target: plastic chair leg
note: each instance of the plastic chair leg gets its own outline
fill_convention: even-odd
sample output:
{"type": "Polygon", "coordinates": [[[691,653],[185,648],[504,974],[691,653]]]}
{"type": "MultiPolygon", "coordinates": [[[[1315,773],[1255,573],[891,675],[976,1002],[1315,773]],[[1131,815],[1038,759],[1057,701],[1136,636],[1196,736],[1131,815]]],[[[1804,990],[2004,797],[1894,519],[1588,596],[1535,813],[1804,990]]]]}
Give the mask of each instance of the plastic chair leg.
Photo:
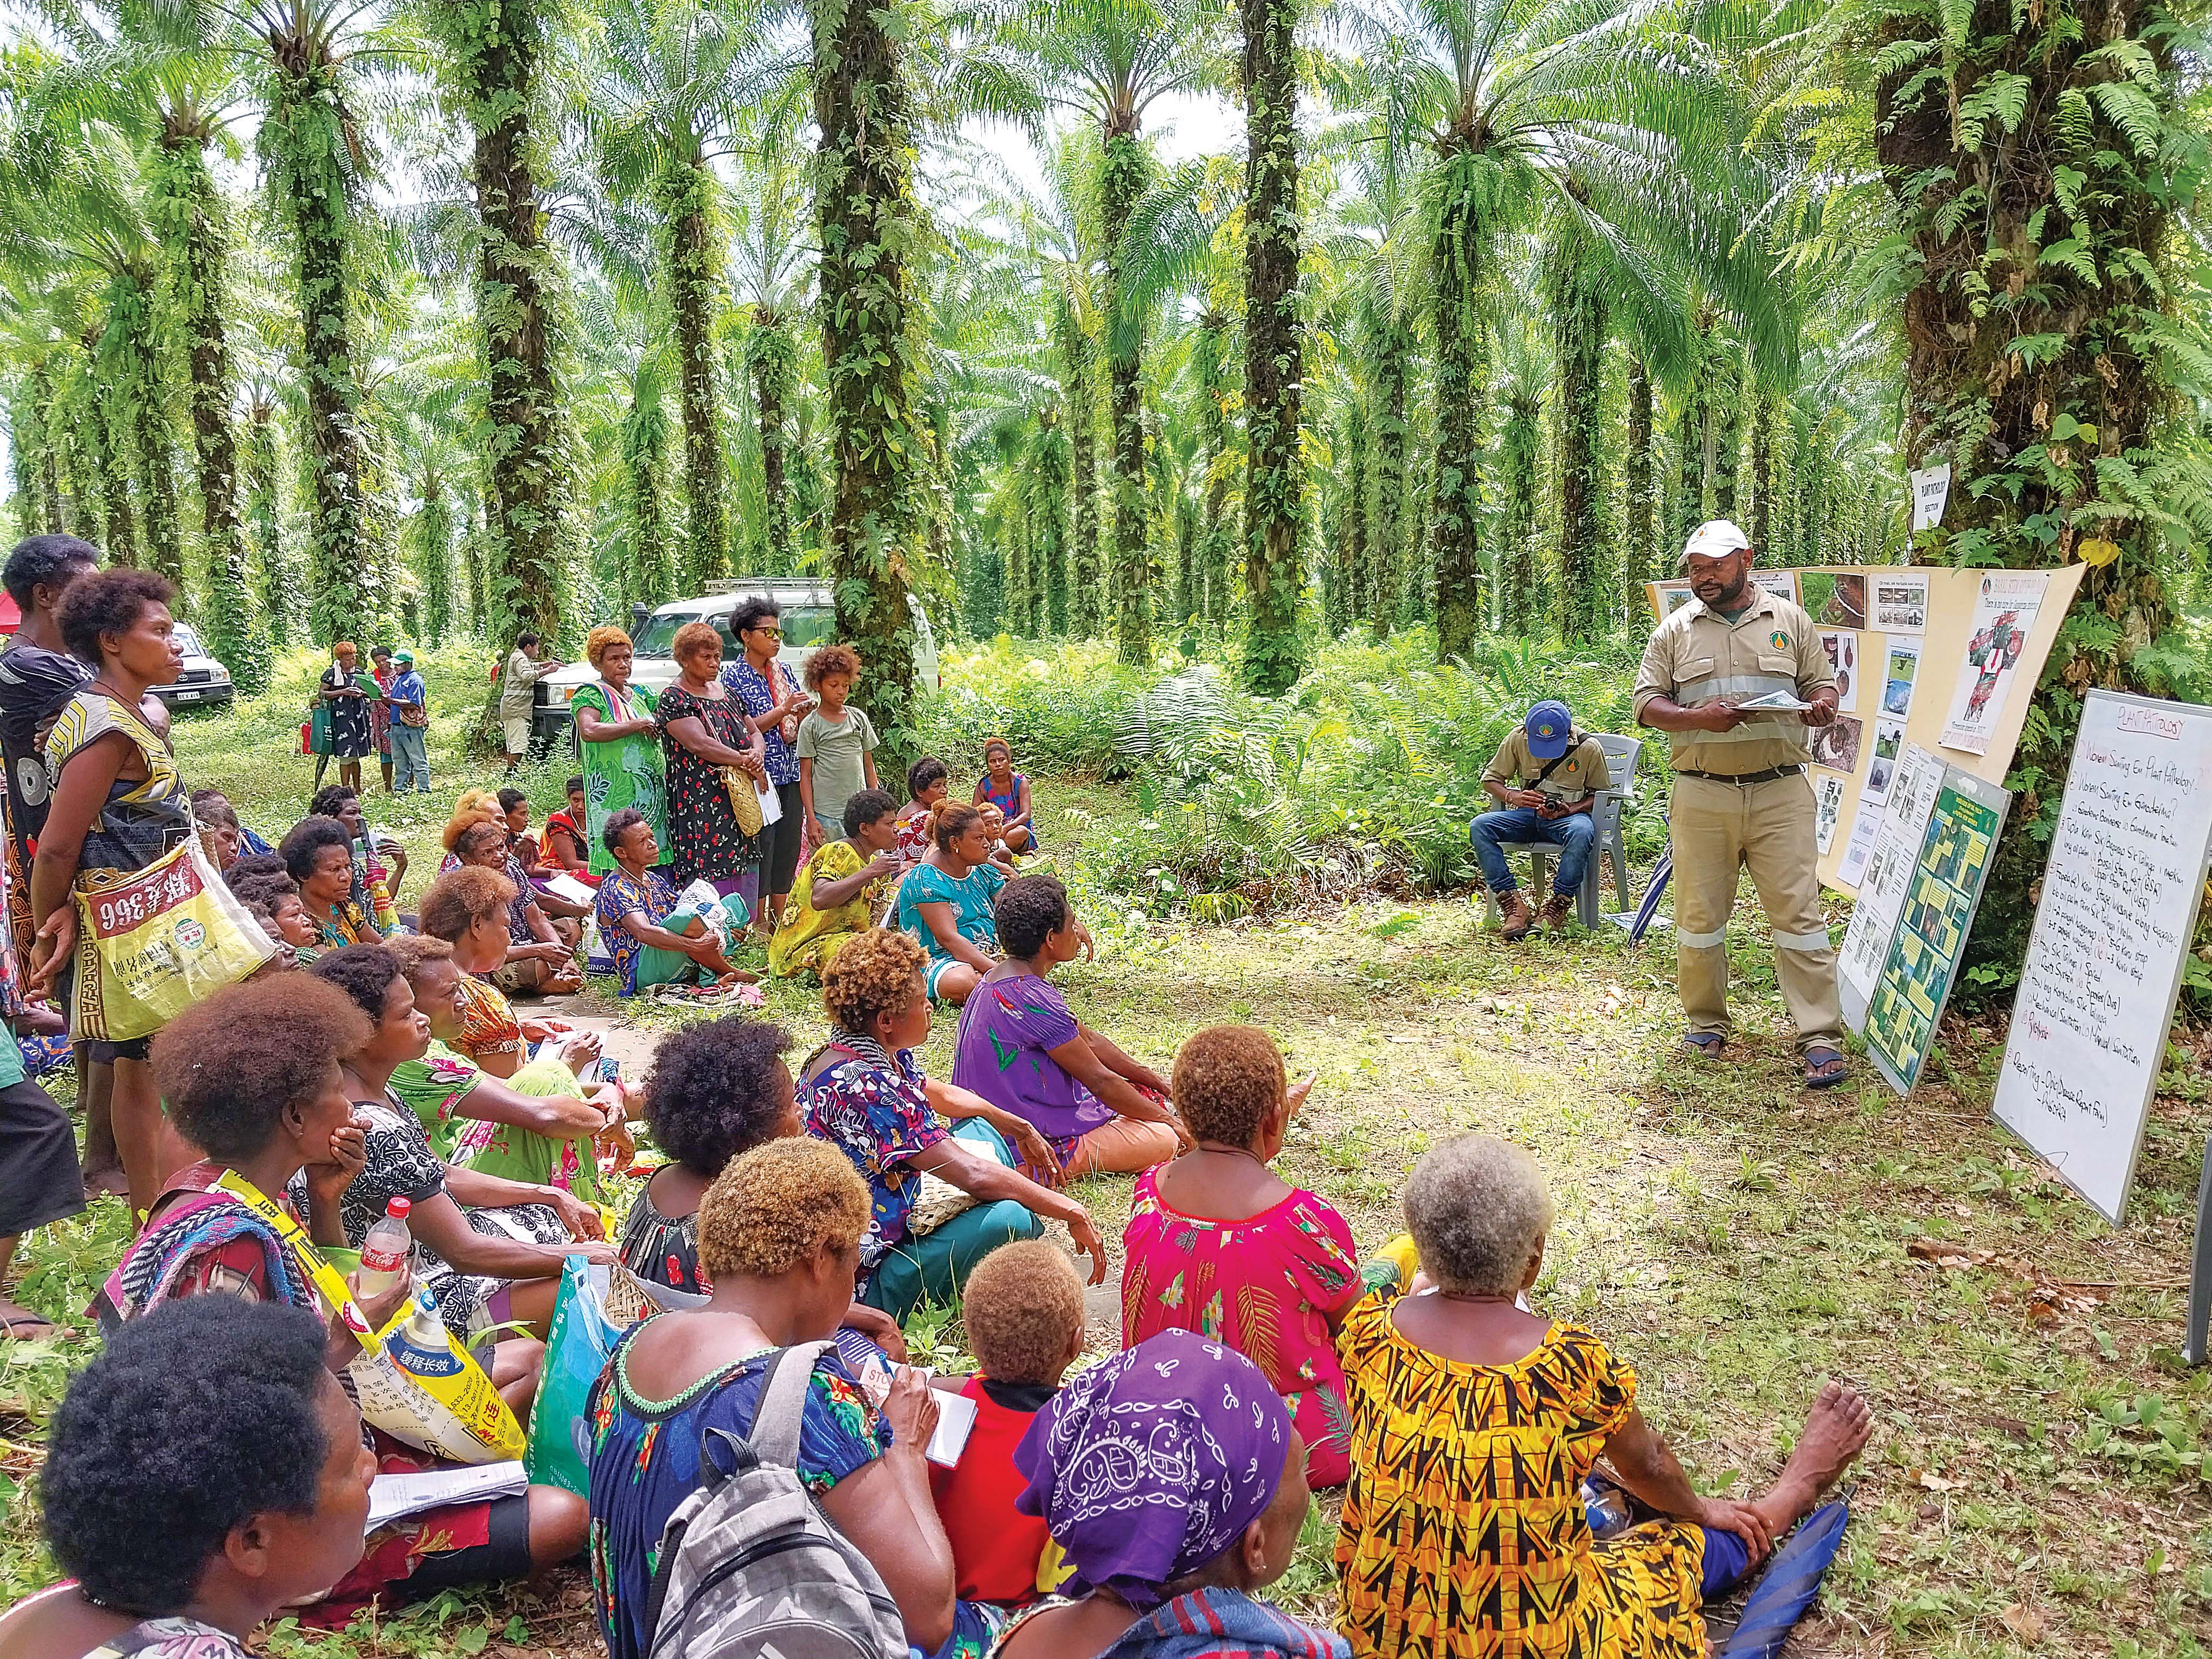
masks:
{"type": "Polygon", "coordinates": [[[1612,855],[1616,895],[1620,910],[1626,914],[1632,906],[1623,831],[1617,825],[1607,838],[1607,849],[1612,855]]]}

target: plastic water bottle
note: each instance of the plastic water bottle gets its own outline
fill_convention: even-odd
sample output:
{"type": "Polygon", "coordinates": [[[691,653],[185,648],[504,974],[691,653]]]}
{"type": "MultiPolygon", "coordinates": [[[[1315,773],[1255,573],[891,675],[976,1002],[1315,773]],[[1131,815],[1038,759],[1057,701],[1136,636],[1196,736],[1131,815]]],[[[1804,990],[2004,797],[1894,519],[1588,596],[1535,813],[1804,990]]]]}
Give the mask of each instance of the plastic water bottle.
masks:
{"type": "Polygon", "coordinates": [[[385,1216],[375,1222],[366,1235],[361,1253],[360,1286],[363,1297],[374,1297],[398,1283],[405,1274],[411,1248],[411,1235],[407,1218],[411,1210],[411,1201],[403,1196],[390,1199],[385,1216]]]}

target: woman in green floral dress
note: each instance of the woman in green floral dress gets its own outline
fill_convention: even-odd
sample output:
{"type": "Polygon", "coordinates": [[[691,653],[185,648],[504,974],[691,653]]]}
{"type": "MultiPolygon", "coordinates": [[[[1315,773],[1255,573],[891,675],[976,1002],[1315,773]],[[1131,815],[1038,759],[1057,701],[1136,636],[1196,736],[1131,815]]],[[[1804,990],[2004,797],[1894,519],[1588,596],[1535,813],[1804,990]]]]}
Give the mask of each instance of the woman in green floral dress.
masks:
{"type": "Polygon", "coordinates": [[[586,659],[601,679],[578,690],[569,703],[578,735],[586,796],[586,839],[591,872],[604,875],[617,869],[602,838],[605,824],[617,812],[635,808],[652,824],[656,842],[667,845],[664,762],[652,692],[629,684],[635,650],[629,636],[618,628],[596,627],[587,637],[586,659]]]}

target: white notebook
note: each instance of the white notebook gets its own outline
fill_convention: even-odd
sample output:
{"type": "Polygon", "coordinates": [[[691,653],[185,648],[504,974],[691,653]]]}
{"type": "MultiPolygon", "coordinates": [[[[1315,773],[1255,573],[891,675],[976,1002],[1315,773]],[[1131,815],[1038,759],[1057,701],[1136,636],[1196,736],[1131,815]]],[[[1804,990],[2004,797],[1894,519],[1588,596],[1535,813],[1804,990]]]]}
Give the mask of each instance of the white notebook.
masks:
{"type": "Polygon", "coordinates": [[[414,1473],[379,1474],[370,1483],[369,1530],[447,1504],[479,1501],[524,1492],[528,1484],[524,1464],[518,1460],[414,1473]]]}

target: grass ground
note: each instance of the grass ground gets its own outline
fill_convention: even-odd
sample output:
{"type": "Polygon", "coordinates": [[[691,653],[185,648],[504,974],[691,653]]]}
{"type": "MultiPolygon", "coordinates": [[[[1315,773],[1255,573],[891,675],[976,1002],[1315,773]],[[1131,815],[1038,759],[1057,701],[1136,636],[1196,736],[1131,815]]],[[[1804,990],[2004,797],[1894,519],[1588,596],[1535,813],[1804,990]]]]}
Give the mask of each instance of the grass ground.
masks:
{"type": "MultiPolygon", "coordinates": [[[[1215,928],[1137,916],[1086,885],[1074,806],[1107,823],[1131,816],[1117,790],[1055,781],[1043,791],[1046,833],[1073,878],[1100,955],[1066,973],[1078,1012],[1133,1051],[1164,1063],[1183,1035],[1219,1019],[1261,1024],[1319,1084],[1284,1156],[1285,1175],[1337,1203],[1368,1246],[1398,1231],[1397,1196],[1412,1161],[1438,1137],[1475,1127],[1528,1144],[1551,1174],[1562,1212],[1538,1296],[1549,1312],[1591,1323],[1638,1370],[1644,1406],[1705,1488],[1742,1491],[1771,1477],[1822,1378],[1847,1376],[1875,1399],[1880,1427],[1856,1478],[1855,1521],[1820,1608],[1792,1644],[1798,1654],[2201,1654],[2212,1641],[2212,1380],[2179,1365],[2179,1337],[2208,1077],[2205,1048],[2177,1046],[2145,1142],[2129,1226],[2112,1232],[1986,1115],[2002,1043],[1988,1030],[1953,1022],[1923,1089],[1901,1103],[1866,1068],[1826,1095],[1798,1088],[1766,947],[1753,927],[1733,932],[1747,1060],[1712,1067],[1679,1056],[1670,954],[1595,936],[1506,946],[1465,900],[1381,903],[1215,928]]],[[[280,1650],[591,1653],[597,1642],[576,1581],[528,1590],[454,1597],[338,1638],[281,1633],[280,1650]]],[[[179,722],[178,747],[188,778],[226,786],[250,821],[280,830],[301,810],[308,763],[280,752],[314,668],[302,659],[258,708],[179,722]]],[[[21,1482],[35,1469],[40,1424],[90,1339],[80,1334],[0,1357],[0,1589],[14,1595],[49,1577],[21,1482]]],[[[27,1244],[22,1297],[51,1315],[73,1315],[121,1247],[122,1220],[112,1200],[27,1244]]],[[[1330,1592],[1328,1505],[1317,1506],[1285,1599],[1324,1615],[1330,1592]]],[[[434,868],[434,830],[465,772],[434,736],[439,811],[393,820],[434,868]]],[[[769,1008],[811,1044],[823,1024],[807,991],[774,987],[769,1008]]],[[[1127,1212],[1127,1182],[1093,1182],[1085,1194],[1110,1238],[1127,1212]]],[[[432,664],[434,695],[471,671],[458,655],[432,664]]],[[[933,1038],[929,1060],[950,1063],[950,1022],[933,1038]]]]}

